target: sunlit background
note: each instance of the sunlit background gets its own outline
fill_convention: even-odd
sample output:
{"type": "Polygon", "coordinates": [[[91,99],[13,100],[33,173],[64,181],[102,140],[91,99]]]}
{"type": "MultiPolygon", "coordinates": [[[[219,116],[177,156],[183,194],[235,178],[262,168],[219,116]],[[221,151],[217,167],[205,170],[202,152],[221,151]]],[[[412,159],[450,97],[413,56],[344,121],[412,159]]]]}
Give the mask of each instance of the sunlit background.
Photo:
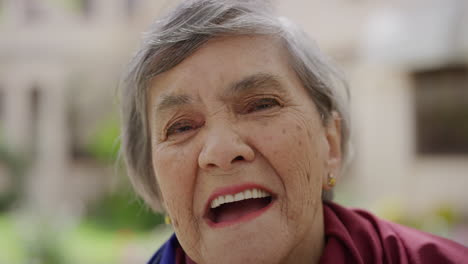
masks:
{"type": "MultiPolygon", "coordinates": [[[[144,263],[171,232],[170,227],[163,225],[163,217],[149,212],[132,192],[122,165],[116,161],[119,146],[118,81],[126,63],[138,46],[138,40],[151,21],[177,2],[157,0],[0,0],[0,264],[144,263]]],[[[464,0],[294,0],[278,0],[279,12],[299,23],[336,62],[346,74],[352,87],[352,114],[354,159],[339,182],[335,200],[347,206],[365,208],[384,218],[453,239],[468,246],[468,1],[464,0]]]]}

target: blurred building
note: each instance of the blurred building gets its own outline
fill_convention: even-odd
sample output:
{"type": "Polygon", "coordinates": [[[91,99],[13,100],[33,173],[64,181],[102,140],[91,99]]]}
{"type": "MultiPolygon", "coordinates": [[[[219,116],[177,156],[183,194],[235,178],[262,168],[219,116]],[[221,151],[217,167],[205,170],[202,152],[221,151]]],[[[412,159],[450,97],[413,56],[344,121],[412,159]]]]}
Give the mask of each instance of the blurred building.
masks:
{"type": "MultiPolygon", "coordinates": [[[[117,118],[116,106],[118,102],[117,91],[120,75],[137,44],[140,33],[149,22],[161,3],[157,1],[130,0],[4,0],[0,4],[0,104],[1,134],[3,143],[11,150],[27,161],[26,189],[30,197],[25,198],[29,205],[41,211],[49,212],[60,212],[61,207],[64,213],[79,214],[83,204],[97,196],[107,188],[114,172],[112,166],[103,166],[90,159],[84,149],[90,136],[105,119],[117,118]]],[[[12,182],[4,172],[2,181],[5,186],[12,182]]]]}
{"type": "MultiPolygon", "coordinates": [[[[380,1],[360,0],[300,1],[278,1],[281,13],[292,18],[306,29],[324,51],[332,56],[346,72],[352,88],[353,134],[355,157],[339,191],[352,198],[354,204],[367,207],[383,197],[397,196],[415,210],[429,207],[441,201],[453,204],[468,214],[467,194],[465,188],[468,184],[468,2],[464,0],[405,0],[380,1]]],[[[140,34],[160,11],[174,2],[141,0],[1,0],[0,5],[0,97],[2,128],[7,143],[19,151],[35,153],[31,178],[32,201],[39,201],[44,207],[55,208],[66,200],[73,204],[76,195],[83,200],[103,188],[112,172],[98,167],[80,156],[80,150],[92,128],[110,115],[115,114],[115,92],[121,71],[137,45],[140,34]],[[51,190],[47,196],[43,190],[51,190]]]]}
{"type": "MultiPolygon", "coordinates": [[[[325,49],[330,48],[331,53],[345,68],[351,83],[354,133],[355,159],[343,191],[356,198],[356,203],[368,207],[383,197],[397,197],[413,210],[425,210],[437,204],[448,203],[467,213],[468,209],[465,187],[468,183],[468,2],[461,0],[441,1],[437,0],[425,1],[405,1],[330,1],[329,11],[339,22],[322,20],[314,23],[320,32],[321,25],[332,24],[333,33],[324,32],[325,49]]],[[[328,31],[326,26],[322,31],[328,31]]]]}
{"type": "Polygon", "coordinates": [[[367,207],[383,197],[389,196],[398,197],[412,209],[419,210],[444,202],[453,204],[468,213],[466,201],[468,197],[464,189],[468,182],[468,4],[465,0],[357,1],[334,0],[330,1],[305,1],[295,4],[281,4],[286,15],[296,18],[317,41],[319,45],[343,67],[351,85],[353,135],[355,154],[350,173],[343,180],[345,184],[341,190],[354,199],[356,204],[367,207]]]}

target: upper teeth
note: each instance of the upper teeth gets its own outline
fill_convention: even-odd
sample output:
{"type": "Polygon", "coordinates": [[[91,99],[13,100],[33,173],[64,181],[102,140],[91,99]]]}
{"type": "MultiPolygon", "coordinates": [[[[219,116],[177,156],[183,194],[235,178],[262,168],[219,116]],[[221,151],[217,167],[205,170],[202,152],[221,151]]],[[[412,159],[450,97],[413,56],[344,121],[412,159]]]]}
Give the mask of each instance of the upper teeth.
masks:
{"type": "Polygon", "coordinates": [[[211,209],[216,208],[223,204],[239,201],[249,199],[268,197],[272,195],[267,192],[259,189],[254,188],[237,193],[230,195],[232,194],[221,196],[219,196],[211,201],[211,209]]]}

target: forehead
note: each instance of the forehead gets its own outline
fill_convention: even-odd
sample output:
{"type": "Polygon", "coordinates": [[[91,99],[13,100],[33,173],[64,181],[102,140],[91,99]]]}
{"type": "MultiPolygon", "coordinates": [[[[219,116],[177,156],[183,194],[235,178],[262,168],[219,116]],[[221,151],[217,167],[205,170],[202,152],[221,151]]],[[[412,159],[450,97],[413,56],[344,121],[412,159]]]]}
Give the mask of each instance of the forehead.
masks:
{"type": "MultiPolygon", "coordinates": [[[[163,97],[168,94],[174,94],[200,96],[205,92],[213,93],[217,91],[221,92],[229,87],[247,77],[256,74],[268,74],[279,77],[280,80],[286,80],[295,76],[290,69],[286,53],[279,39],[269,36],[235,36],[233,37],[222,37],[213,39],[204,44],[204,45],[174,68],[153,78],[150,84],[150,97],[153,98],[163,97]]],[[[152,103],[157,102],[152,99],[152,103]]]]}

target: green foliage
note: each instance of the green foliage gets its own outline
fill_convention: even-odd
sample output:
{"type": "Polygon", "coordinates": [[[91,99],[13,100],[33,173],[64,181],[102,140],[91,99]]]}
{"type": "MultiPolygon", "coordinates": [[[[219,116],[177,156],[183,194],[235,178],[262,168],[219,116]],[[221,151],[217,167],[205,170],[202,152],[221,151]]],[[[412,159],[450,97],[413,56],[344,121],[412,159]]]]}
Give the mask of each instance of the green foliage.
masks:
{"type": "Polygon", "coordinates": [[[0,161],[7,169],[10,175],[11,179],[11,185],[8,192],[0,195],[0,212],[9,209],[19,198],[22,193],[23,183],[26,170],[29,164],[28,165],[27,159],[18,154],[11,151],[7,145],[0,141],[0,161]]]}
{"type": "Polygon", "coordinates": [[[64,229],[59,232],[44,224],[29,227],[25,233],[25,226],[18,226],[18,220],[13,214],[0,214],[0,263],[17,264],[50,264],[119,263],[129,263],[124,261],[127,253],[130,250],[141,256],[151,256],[154,252],[172,233],[172,229],[163,227],[160,229],[150,232],[132,232],[109,230],[103,230],[93,225],[82,222],[79,225],[64,229]]]}
{"type": "Polygon", "coordinates": [[[119,190],[111,193],[107,195],[99,201],[91,206],[87,220],[91,224],[96,225],[100,228],[107,230],[115,230],[142,231],[150,230],[164,222],[164,217],[160,214],[155,213],[145,207],[142,201],[135,197],[135,196],[130,190],[123,188],[119,190]]]}
{"type": "Polygon", "coordinates": [[[19,239],[19,235],[15,227],[13,219],[10,214],[0,213],[0,246],[1,250],[0,259],[0,263],[26,263],[26,257],[24,253],[22,241],[19,239]]]}
{"type": "Polygon", "coordinates": [[[50,1],[64,7],[65,8],[72,11],[79,11],[82,9],[82,5],[81,1],[77,0],[48,0],[50,1]]]}
{"type": "Polygon", "coordinates": [[[433,214],[439,217],[444,220],[447,224],[452,225],[458,221],[459,221],[460,217],[455,211],[453,207],[448,204],[441,204],[440,206],[436,207],[433,214]]]}
{"type": "Polygon", "coordinates": [[[430,209],[418,212],[417,213],[411,210],[406,205],[403,200],[395,197],[388,197],[383,199],[374,205],[374,212],[379,216],[383,218],[400,224],[445,237],[450,237],[450,231],[453,227],[462,223],[462,218],[460,211],[456,210],[454,206],[449,203],[441,202],[432,206],[430,209]]]}
{"type": "MultiPolygon", "coordinates": [[[[91,205],[87,219],[90,223],[107,230],[125,230],[140,231],[149,230],[162,223],[163,223],[163,216],[154,213],[145,207],[142,201],[137,198],[133,193],[127,181],[125,184],[120,184],[116,190],[107,194],[97,202],[91,205]]],[[[106,164],[112,163],[117,159],[120,146],[118,138],[120,133],[118,120],[113,119],[109,119],[100,124],[90,138],[86,151],[95,159],[106,164]]]]}
{"type": "Polygon", "coordinates": [[[28,259],[33,260],[33,263],[40,264],[65,264],[65,257],[62,252],[63,251],[60,246],[61,245],[57,239],[53,234],[49,228],[45,228],[42,226],[38,230],[43,231],[38,233],[34,240],[26,242],[26,251],[28,254],[28,259]]]}
{"type": "Polygon", "coordinates": [[[95,159],[104,163],[109,163],[114,162],[117,158],[120,147],[119,134],[120,134],[119,123],[116,119],[110,119],[102,122],[91,136],[88,143],[86,150],[95,159]]]}
{"type": "Polygon", "coordinates": [[[461,216],[457,214],[454,208],[448,204],[440,204],[435,206],[430,210],[421,214],[414,215],[409,212],[408,211],[400,215],[399,219],[395,219],[395,222],[421,230],[432,233],[437,235],[446,237],[448,236],[448,232],[451,228],[459,223],[461,219],[461,216]]]}

